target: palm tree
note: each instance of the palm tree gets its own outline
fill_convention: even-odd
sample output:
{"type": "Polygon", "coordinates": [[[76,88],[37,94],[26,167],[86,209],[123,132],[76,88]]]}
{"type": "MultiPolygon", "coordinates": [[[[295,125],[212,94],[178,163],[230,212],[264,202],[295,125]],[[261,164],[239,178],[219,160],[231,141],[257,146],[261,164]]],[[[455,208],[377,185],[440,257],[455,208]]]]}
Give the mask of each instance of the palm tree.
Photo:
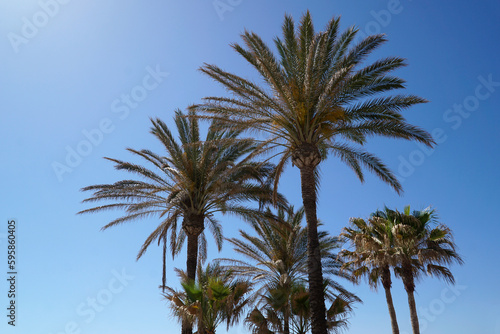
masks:
{"type": "MultiPolygon", "coordinates": [[[[265,301],[260,308],[254,308],[245,321],[254,334],[264,334],[273,333],[272,329],[280,333],[305,334],[309,332],[311,326],[310,317],[311,316],[310,307],[309,293],[305,285],[297,285],[293,287],[290,295],[287,294],[281,286],[274,289],[268,289],[267,294],[263,296],[265,301]],[[289,310],[289,327],[284,326],[283,319],[283,315],[288,306],[291,306],[289,310]]],[[[350,297],[339,294],[333,300],[331,305],[327,312],[327,327],[329,332],[335,333],[339,333],[348,326],[348,317],[352,310],[353,301],[350,297]]]]}
{"type": "Polygon", "coordinates": [[[456,251],[456,247],[451,230],[445,225],[437,223],[437,216],[434,210],[428,208],[421,211],[416,210],[410,213],[410,206],[406,206],[403,212],[386,208],[382,211],[377,211],[375,215],[384,219],[392,221],[393,247],[393,255],[395,266],[395,274],[402,279],[408,298],[413,334],[420,334],[418,317],[414,295],[416,281],[420,279],[424,273],[441,278],[450,283],[454,284],[455,280],[453,275],[447,266],[453,263],[463,264],[463,260],[456,251]]]}
{"type": "MultiPolygon", "coordinates": [[[[286,334],[290,333],[291,322],[294,318],[292,303],[297,294],[303,294],[307,280],[307,229],[301,225],[304,214],[304,208],[294,211],[293,205],[286,208],[279,208],[275,217],[268,208],[265,218],[251,219],[249,223],[255,232],[255,237],[240,229],[240,239],[236,238],[227,239],[233,246],[235,252],[244,256],[247,260],[227,259],[218,259],[219,262],[227,264],[226,268],[230,269],[236,274],[252,280],[256,287],[255,294],[259,304],[266,309],[264,319],[259,320],[262,314],[257,310],[252,313],[249,318],[256,321],[249,321],[256,334],[263,328],[273,329],[286,334]],[[263,321],[269,324],[264,326],[263,321]]],[[[347,291],[339,284],[333,280],[333,276],[349,277],[345,274],[340,272],[340,265],[334,252],[338,245],[338,239],[330,236],[325,232],[320,232],[319,237],[322,261],[326,276],[324,284],[328,299],[333,301],[340,295],[349,302],[360,301],[357,297],[347,291]]],[[[309,291],[307,291],[307,298],[309,307],[309,291]]]]}
{"type": "Polygon", "coordinates": [[[392,334],[399,334],[399,329],[391,292],[392,282],[390,268],[394,264],[393,257],[393,237],[392,233],[393,221],[377,217],[371,217],[367,222],[360,218],[351,219],[351,226],[343,229],[341,236],[346,242],[350,242],[353,251],[344,249],[338,254],[344,261],[343,268],[349,269],[355,282],[359,283],[361,277],[366,277],[371,287],[376,289],[380,281],[384,289],[390,317],[392,330],[392,334]]]}
{"type": "Polygon", "coordinates": [[[258,307],[256,307],[250,312],[245,320],[246,323],[253,334],[268,333],[272,333],[276,332],[286,334],[290,334],[290,323],[292,320],[293,316],[291,308],[291,299],[294,296],[290,293],[292,289],[288,286],[283,285],[274,287],[268,286],[262,295],[256,295],[259,300],[258,307]]]}
{"type": "Polygon", "coordinates": [[[352,304],[354,303],[343,295],[338,295],[333,301],[329,309],[327,309],[327,326],[328,330],[336,334],[340,333],[342,330],[347,328],[349,324],[348,315],[353,311],[352,304]]]}
{"type": "Polygon", "coordinates": [[[270,48],[254,33],[246,31],[242,36],[247,49],[235,43],[232,47],[256,69],[265,83],[265,88],[241,77],[223,70],[215,65],[204,65],[200,70],[223,85],[234,96],[230,97],[206,97],[203,103],[191,108],[203,111],[207,117],[220,120],[222,125],[231,129],[260,131],[269,136],[261,143],[268,148],[280,148],[281,159],[277,165],[275,189],[279,181],[280,175],[289,161],[300,169],[301,190],[308,228],[308,277],[311,300],[313,334],[325,334],[327,329],[323,287],[323,277],[317,228],[318,221],[316,211],[318,180],[318,167],[328,154],[334,154],[350,167],[363,182],[363,165],[399,192],[403,190],[393,173],[375,156],[361,149],[368,136],[378,135],[418,141],[430,146],[434,143],[429,133],[415,126],[408,124],[402,116],[401,111],[413,105],[426,102],[423,98],[413,95],[378,95],[397,89],[404,88],[404,80],[391,75],[390,72],[405,65],[404,58],[390,57],[376,61],[366,67],[359,67],[363,60],[375,49],[386,41],[384,35],[372,35],[351,46],[358,30],[352,27],[339,35],[339,18],[333,18],[322,32],[315,32],[310,14],[308,11],[303,17],[296,31],[293,19],[286,15],[283,27],[283,39],[276,38],[275,43],[279,56],[275,56],[270,48]]]}
{"type": "MultiPolygon", "coordinates": [[[[103,230],[126,222],[157,215],[161,220],[159,224],[146,240],[139,251],[137,259],[141,257],[153,241],[163,242],[164,264],[162,287],[165,287],[165,258],[168,234],[170,234],[170,247],[173,257],[181,251],[184,242],[187,236],[187,256],[186,267],[187,277],[191,280],[195,279],[197,263],[206,259],[206,240],[204,232],[206,223],[220,249],[223,241],[221,227],[214,215],[218,212],[225,214],[230,213],[246,216],[259,215],[259,210],[244,206],[243,202],[249,200],[270,202],[273,193],[266,179],[272,174],[273,166],[267,163],[253,162],[252,157],[256,144],[250,139],[238,139],[239,131],[221,129],[215,120],[210,126],[205,141],[201,141],[198,121],[192,111],[186,116],[180,111],[176,111],[174,118],[180,141],[178,143],[165,123],[158,119],[152,121],[151,133],[162,143],[166,151],[166,156],[159,155],[147,149],[137,150],[129,148],[128,151],[146,160],[153,168],[145,167],[141,165],[110,158],[105,158],[115,163],[115,168],[139,175],[143,180],[124,180],[111,184],[103,184],[84,187],[82,191],[93,191],[93,195],[83,202],[112,202],[84,210],[78,213],[91,213],[113,209],[125,209],[125,215],[112,221],[103,227],[103,230]],[[180,227],[178,221],[182,216],[182,223],[180,227]]],[[[189,333],[189,329],[182,332],[189,333]]]]}
{"type": "Polygon", "coordinates": [[[198,334],[216,334],[216,329],[221,323],[226,322],[228,328],[235,324],[243,313],[249,301],[248,296],[251,290],[251,284],[247,281],[235,278],[230,271],[224,270],[220,267],[216,265],[208,265],[204,271],[198,266],[198,275],[196,283],[188,278],[186,272],[178,271],[182,284],[182,291],[177,291],[167,286],[168,292],[163,296],[170,301],[170,306],[175,316],[184,322],[196,323],[198,334]]]}

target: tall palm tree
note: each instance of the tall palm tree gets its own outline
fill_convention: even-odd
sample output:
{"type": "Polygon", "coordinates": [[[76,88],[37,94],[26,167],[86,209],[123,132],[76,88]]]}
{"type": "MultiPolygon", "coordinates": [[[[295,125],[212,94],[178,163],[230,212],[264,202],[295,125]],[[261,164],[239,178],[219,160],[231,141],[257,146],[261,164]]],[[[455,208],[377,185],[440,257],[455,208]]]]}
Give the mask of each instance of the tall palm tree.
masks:
{"type": "Polygon", "coordinates": [[[200,70],[223,85],[234,96],[230,97],[206,97],[203,103],[191,108],[203,111],[206,116],[220,120],[222,125],[232,129],[261,131],[269,136],[262,143],[269,148],[280,148],[281,159],[277,165],[275,187],[286,164],[290,161],[300,169],[301,189],[308,227],[308,276],[311,300],[313,334],[325,334],[327,330],[321,261],[318,234],[316,209],[318,181],[318,167],[328,154],[334,154],[350,167],[363,182],[362,166],[373,172],[400,193],[402,188],[393,173],[376,157],[360,148],[366,141],[367,137],[377,135],[418,141],[430,146],[434,143],[429,133],[415,126],[408,124],[402,116],[401,111],[413,105],[426,102],[423,98],[413,95],[378,95],[397,89],[404,88],[404,80],[391,75],[390,72],[405,65],[404,59],[397,57],[389,57],[361,67],[361,63],[375,49],[386,41],[383,34],[369,36],[352,46],[358,30],[354,26],[339,34],[339,18],[333,18],[322,32],[315,32],[310,13],[306,12],[296,30],[292,17],[286,15],[283,26],[283,39],[275,38],[278,58],[257,34],[247,31],[242,35],[246,48],[234,43],[232,47],[256,69],[265,83],[264,87],[212,65],[205,64],[200,70]]]}
{"type": "MultiPolygon", "coordinates": [[[[141,150],[127,149],[132,153],[146,160],[152,168],[133,163],[110,158],[105,158],[115,163],[115,168],[141,176],[141,180],[124,180],[111,184],[102,184],[85,187],[82,191],[93,191],[93,195],[83,202],[109,202],[107,204],[84,210],[78,213],[91,213],[113,209],[125,209],[125,215],[112,221],[103,227],[103,230],[126,222],[157,215],[161,220],[159,224],[146,240],[139,251],[137,259],[141,257],[153,241],[163,242],[164,266],[162,287],[165,287],[165,255],[167,244],[167,236],[170,235],[170,248],[173,256],[178,255],[187,237],[187,256],[186,267],[187,277],[191,280],[195,279],[197,263],[206,259],[206,240],[204,232],[205,223],[211,232],[220,251],[223,239],[220,224],[214,216],[217,212],[238,214],[244,216],[260,215],[259,210],[244,206],[246,200],[254,200],[260,203],[271,200],[272,190],[266,179],[272,174],[273,166],[268,163],[254,162],[252,158],[256,145],[251,139],[238,139],[239,131],[222,129],[216,121],[212,122],[208,130],[205,141],[201,141],[199,126],[194,112],[190,111],[187,116],[180,111],[176,111],[174,119],[180,142],[176,140],[165,123],[158,119],[152,121],[151,133],[162,143],[166,151],[166,156],[160,155],[146,149],[141,150]],[[179,227],[178,221],[182,216],[182,222],[179,227]]],[[[184,333],[190,332],[187,328],[184,333]]]]}
{"type": "MultiPolygon", "coordinates": [[[[246,259],[242,260],[225,258],[217,260],[225,265],[235,273],[251,280],[256,285],[255,292],[258,300],[258,304],[266,308],[265,322],[273,329],[286,334],[290,334],[291,322],[294,318],[292,303],[296,295],[302,293],[296,289],[304,290],[307,282],[307,228],[301,225],[304,214],[304,208],[294,211],[293,205],[286,208],[279,208],[275,217],[268,208],[266,218],[253,219],[248,222],[256,233],[255,237],[246,231],[240,230],[240,238],[227,239],[233,246],[235,252],[243,255],[246,259]]],[[[345,274],[340,272],[340,266],[335,251],[338,246],[337,238],[329,236],[326,232],[320,231],[319,237],[322,262],[325,269],[325,278],[324,285],[329,300],[333,301],[340,295],[349,302],[361,301],[355,296],[346,290],[339,284],[333,280],[333,276],[349,277],[345,274]]],[[[251,326],[256,333],[265,327],[260,323],[258,310],[253,315],[257,321],[257,327],[251,326]]],[[[307,301],[309,307],[309,291],[307,291],[307,301]]]]}
{"type": "Polygon", "coordinates": [[[396,275],[401,278],[408,297],[413,334],[420,334],[418,317],[414,295],[416,281],[420,279],[425,274],[443,279],[448,282],[454,284],[455,280],[453,275],[447,266],[453,263],[463,264],[463,260],[457,252],[452,233],[449,227],[437,223],[437,216],[434,210],[430,209],[410,211],[410,206],[406,206],[403,212],[386,208],[382,211],[378,211],[374,215],[393,222],[392,232],[393,236],[393,256],[396,275]]]}
{"type": "Polygon", "coordinates": [[[197,324],[197,334],[216,334],[216,329],[221,323],[226,322],[228,328],[236,323],[244,311],[249,302],[248,296],[251,290],[251,286],[250,282],[234,277],[230,271],[224,270],[218,266],[209,264],[203,271],[199,266],[197,281],[196,283],[188,278],[185,272],[179,271],[178,272],[182,282],[182,291],[177,291],[167,286],[168,291],[164,296],[170,303],[170,307],[174,313],[182,322],[186,321],[197,324]]]}
{"type": "Polygon", "coordinates": [[[341,236],[345,241],[350,243],[353,250],[344,249],[338,254],[344,261],[343,268],[349,269],[355,282],[359,283],[361,277],[366,277],[371,287],[376,289],[380,281],[384,289],[390,317],[392,330],[392,334],[399,334],[399,329],[391,292],[392,283],[390,267],[394,265],[393,234],[392,236],[393,221],[377,217],[371,217],[367,222],[360,218],[351,219],[351,226],[343,229],[341,236]]]}

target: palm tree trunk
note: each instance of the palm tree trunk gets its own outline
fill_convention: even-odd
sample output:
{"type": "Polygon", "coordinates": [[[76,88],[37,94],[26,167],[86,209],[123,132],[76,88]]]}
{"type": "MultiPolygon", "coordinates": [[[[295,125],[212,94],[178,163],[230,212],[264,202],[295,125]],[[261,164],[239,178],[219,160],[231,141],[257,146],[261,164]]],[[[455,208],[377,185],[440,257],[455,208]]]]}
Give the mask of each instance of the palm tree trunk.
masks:
{"type": "MultiPolygon", "coordinates": [[[[187,234],[187,251],[186,270],[187,276],[189,281],[195,281],[198,257],[198,235],[187,234]]],[[[192,324],[187,321],[182,321],[182,334],[192,334],[192,324]]]]}
{"type": "MultiPolygon", "coordinates": [[[[183,220],[183,228],[186,233],[187,237],[187,250],[186,271],[188,280],[194,282],[196,278],[196,274],[198,259],[198,238],[204,228],[204,216],[191,213],[185,213],[185,216],[183,220]]],[[[187,321],[182,321],[182,334],[192,334],[192,324],[187,321]]]]}
{"type": "Polygon", "coordinates": [[[413,334],[420,334],[418,317],[415,300],[414,295],[415,287],[414,278],[410,267],[406,268],[403,265],[403,276],[402,276],[405,289],[407,293],[408,297],[408,301],[410,312],[411,322],[413,334]]]}
{"type": "Polygon", "coordinates": [[[162,274],[162,292],[165,292],[166,284],[166,265],[167,259],[166,261],[167,246],[166,233],[162,239],[163,243],[163,254],[162,259],[163,263],[162,274]]]}
{"type": "Polygon", "coordinates": [[[418,315],[417,314],[416,305],[414,297],[414,292],[412,291],[407,291],[408,295],[408,301],[410,309],[411,322],[412,326],[413,334],[420,334],[419,327],[418,315]]]}
{"type": "Polygon", "coordinates": [[[194,281],[196,277],[196,273],[198,258],[198,235],[187,234],[187,253],[186,270],[187,276],[190,281],[194,281]]]}
{"type": "Polygon", "coordinates": [[[392,332],[394,334],[399,334],[399,329],[395,309],[393,303],[391,291],[392,282],[391,280],[389,266],[382,268],[382,277],[381,275],[382,284],[384,288],[391,322],[392,332]]]}
{"type": "Polygon", "coordinates": [[[289,317],[289,313],[287,312],[285,313],[288,313],[284,315],[284,323],[283,334],[290,334],[289,317]]]}
{"type": "Polygon", "coordinates": [[[316,166],[309,164],[299,166],[301,178],[301,188],[303,201],[306,217],[308,232],[308,275],[310,295],[311,321],[311,330],[312,334],[327,334],[326,317],[326,311],[324,297],[324,292],[322,271],[321,258],[317,228],[316,201],[316,182],[314,172],[316,166]]]}

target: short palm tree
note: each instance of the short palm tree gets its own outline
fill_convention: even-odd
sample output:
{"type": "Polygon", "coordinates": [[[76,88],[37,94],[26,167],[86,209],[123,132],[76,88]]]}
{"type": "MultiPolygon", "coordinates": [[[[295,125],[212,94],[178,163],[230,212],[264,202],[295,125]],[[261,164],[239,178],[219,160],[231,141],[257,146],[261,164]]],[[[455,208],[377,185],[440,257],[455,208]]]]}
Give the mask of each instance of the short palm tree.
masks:
{"type": "MultiPolygon", "coordinates": [[[[261,307],[255,308],[250,312],[245,321],[254,334],[263,334],[274,333],[273,331],[280,333],[305,334],[309,332],[311,327],[311,323],[310,319],[311,313],[309,299],[309,293],[307,289],[304,285],[297,285],[292,288],[292,293],[289,295],[280,287],[273,289],[268,289],[261,307]],[[289,306],[289,327],[285,327],[283,321],[283,315],[289,306]]],[[[345,296],[340,294],[333,299],[331,305],[327,311],[327,327],[329,332],[334,333],[339,333],[349,325],[348,317],[352,311],[353,300],[349,296],[345,296]]]]}
{"type": "Polygon", "coordinates": [[[330,332],[337,334],[348,327],[349,323],[348,318],[350,314],[353,310],[352,305],[354,303],[343,295],[338,295],[332,302],[331,306],[327,310],[327,327],[330,332]]]}
{"type": "Polygon", "coordinates": [[[434,210],[428,208],[421,211],[410,211],[410,206],[406,206],[403,212],[386,208],[382,211],[378,211],[374,215],[393,222],[392,232],[393,236],[393,256],[396,275],[401,278],[408,296],[412,328],[414,334],[420,334],[418,317],[414,295],[416,281],[422,277],[424,273],[441,278],[448,282],[453,284],[455,280],[453,275],[447,266],[453,263],[463,264],[463,260],[456,251],[456,247],[451,230],[445,225],[437,223],[437,216],[434,210]]]}
{"type": "Polygon", "coordinates": [[[178,272],[182,282],[182,291],[177,291],[167,286],[167,293],[163,296],[170,301],[170,306],[175,316],[183,322],[185,321],[196,324],[197,330],[197,334],[215,334],[218,326],[224,322],[227,324],[227,329],[236,323],[244,311],[249,302],[248,296],[251,290],[251,284],[247,281],[234,277],[230,271],[224,270],[218,266],[209,264],[203,271],[199,266],[197,281],[196,283],[188,278],[185,272],[180,271],[178,272]]]}
{"type": "Polygon", "coordinates": [[[390,317],[392,330],[392,334],[399,334],[399,329],[391,292],[392,282],[390,268],[394,263],[393,237],[392,233],[393,221],[378,217],[371,217],[367,222],[360,218],[351,219],[351,226],[343,229],[341,236],[345,242],[349,242],[352,250],[343,249],[338,255],[344,261],[343,268],[349,269],[355,282],[359,283],[361,277],[366,277],[371,287],[376,289],[380,281],[384,289],[390,317]]]}
{"type": "Polygon", "coordinates": [[[328,154],[333,154],[353,169],[359,179],[363,181],[362,166],[373,172],[400,193],[402,188],[393,173],[376,157],[361,148],[368,137],[377,135],[418,141],[430,146],[434,143],[429,133],[415,126],[408,124],[402,116],[401,111],[426,100],[414,95],[379,95],[404,87],[404,80],[389,73],[405,65],[404,59],[397,57],[389,57],[361,67],[362,63],[370,53],[386,41],[384,35],[371,35],[352,45],[358,31],[354,26],[339,34],[339,18],[333,18],[322,32],[315,32],[310,13],[306,12],[296,30],[292,17],[286,15],[283,27],[283,39],[275,38],[278,58],[257,34],[247,31],[242,35],[246,48],[234,43],[233,48],[256,69],[265,83],[263,87],[213,65],[204,65],[200,70],[223,85],[233,96],[229,97],[207,97],[202,104],[191,107],[204,112],[206,116],[220,120],[222,125],[231,129],[260,131],[269,136],[262,143],[269,148],[280,148],[281,159],[277,165],[275,187],[286,164],[290,161],[300,169],[301,189],[308,227],[308,276],[311,298],[312,320],[312,334],[325,334],[327,330],[321,261],[318,234],[316,209],[318,181],[318,167],[328,154]]]}
{"type": "Polygon", "coordinates": [[[84,210],[78,213],[91,213],[113,209],[125,209],[125,215],[112,221],[103,227],[103,230],[129,221],[156,216],[160,218],[160,223],[143,244],[136,259],[141,257],[153,241],[163,242],[164,258],[164,272],[162,286],[165,287],[165,256],[167,244],[167,236],[170,235],[170,246],[173,257],[180,252],[187,236],[187,253],[186,270],[188,279],[195,280],[197,262],[206,258],[206,241],[204,231],[206,224],[211,231],[219,250],[223,241],[220,223],[214,218],[216,213],[231,213],[246,216],[259,215],[261,211],[245,206],[245,200],[256,200],[261,204],[266,201],[270,202],[272,195],[267,179],[272,174],[273,166],[267,163],[256,162],[251,159],[257,145],[251,140],[238,139],[239,131],[222,129],[214,122],[209,126],[205,141],[201,141],[199,124],[192,111],[187,116],[177,110],[174,118],[180,142],[177,141],[165,123],[158,119],[152,121],[151,133],[162,143],[166,151],[165,157],[146,149],[138,150],[128,148],[129,151],[147,161],[152,168],[133,163],[110,158],[105,158],[115,163],[115,168],[140,176],[141,180],[129,179],[110,184],[102,184],[85,187],[82,191],[93,191],[93,195],[83,202],[109,202],[107,204],[84,210]],[[182,217],[182,225],[177,223],[182,217]]]}
{"type": "MultiPolygon", "coordinates": [[[[300,224],[304,215],[304,209],[294,210],[293,205],[286,208],[279,208],[276,216],[268,209],[265,218],[252,219],[248,222],[256,233],[255,237],[246,231],[240,230],[240,238],[227,239],[233,246],[235,252],[244,256],[245,260],[231,259],[218,259],[219,262],[223,263],[236,274],[252,280],[255,285],[255,294],[259,305],[267,309],[265,319],[271,328],[285,334],[290,334],[291,323],[295,318],[292,308],[293,301],[301,288],[305,289],[307,281],[307,228],[300,224]]],[[[346,274],[340,272],[340,264],[337,260],[336,250],[338,246],[338,239],[330,236],[322,230],[319,234],[322,262],[325,269],[326,278],[324,282],[329,300],[333,301],[340,295],[346,300],[350,302],[360,301],[357,297],[347,291],[333,279],[336,275],[347,279],[346,274]]],[[[255,327],[251,321],[254,332],[264,327],[260,324],[255,327]]],[[[309,307],[309,294],[307,290],[307,301],[309,307]]],[[[304,319],[310,324],[310,318],[304,319]]],[[[255,316],[259,315],[254,311],[255,316]]]]}

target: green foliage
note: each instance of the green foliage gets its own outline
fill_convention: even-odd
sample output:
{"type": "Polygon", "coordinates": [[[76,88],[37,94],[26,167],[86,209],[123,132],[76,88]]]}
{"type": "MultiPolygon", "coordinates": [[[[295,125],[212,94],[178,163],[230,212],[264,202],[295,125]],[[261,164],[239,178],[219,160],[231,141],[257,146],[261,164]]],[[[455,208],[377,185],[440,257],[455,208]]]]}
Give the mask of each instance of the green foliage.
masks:
{"type": "Polygon", "coordinates": [[[243,313],[249,301],[248,296],[251,291],[251,285],[248,281],[235,278],[230,271],[224,270],[217,265],[209,265],[203,271],[199,266],[197,277],[197,282],[192,281],[188,281],[186,273],[179,271],[179,275],[182,281],[182,291],[177,291],[167,286],[167,293],[163,296],[170,302],[169,306],[177,318],[181,321],[186,320],[196,325],[198,334],[211,333],[215,333],[217,327],[224,322],[227,324],[227,328],[235,324],[243,313]]]}

